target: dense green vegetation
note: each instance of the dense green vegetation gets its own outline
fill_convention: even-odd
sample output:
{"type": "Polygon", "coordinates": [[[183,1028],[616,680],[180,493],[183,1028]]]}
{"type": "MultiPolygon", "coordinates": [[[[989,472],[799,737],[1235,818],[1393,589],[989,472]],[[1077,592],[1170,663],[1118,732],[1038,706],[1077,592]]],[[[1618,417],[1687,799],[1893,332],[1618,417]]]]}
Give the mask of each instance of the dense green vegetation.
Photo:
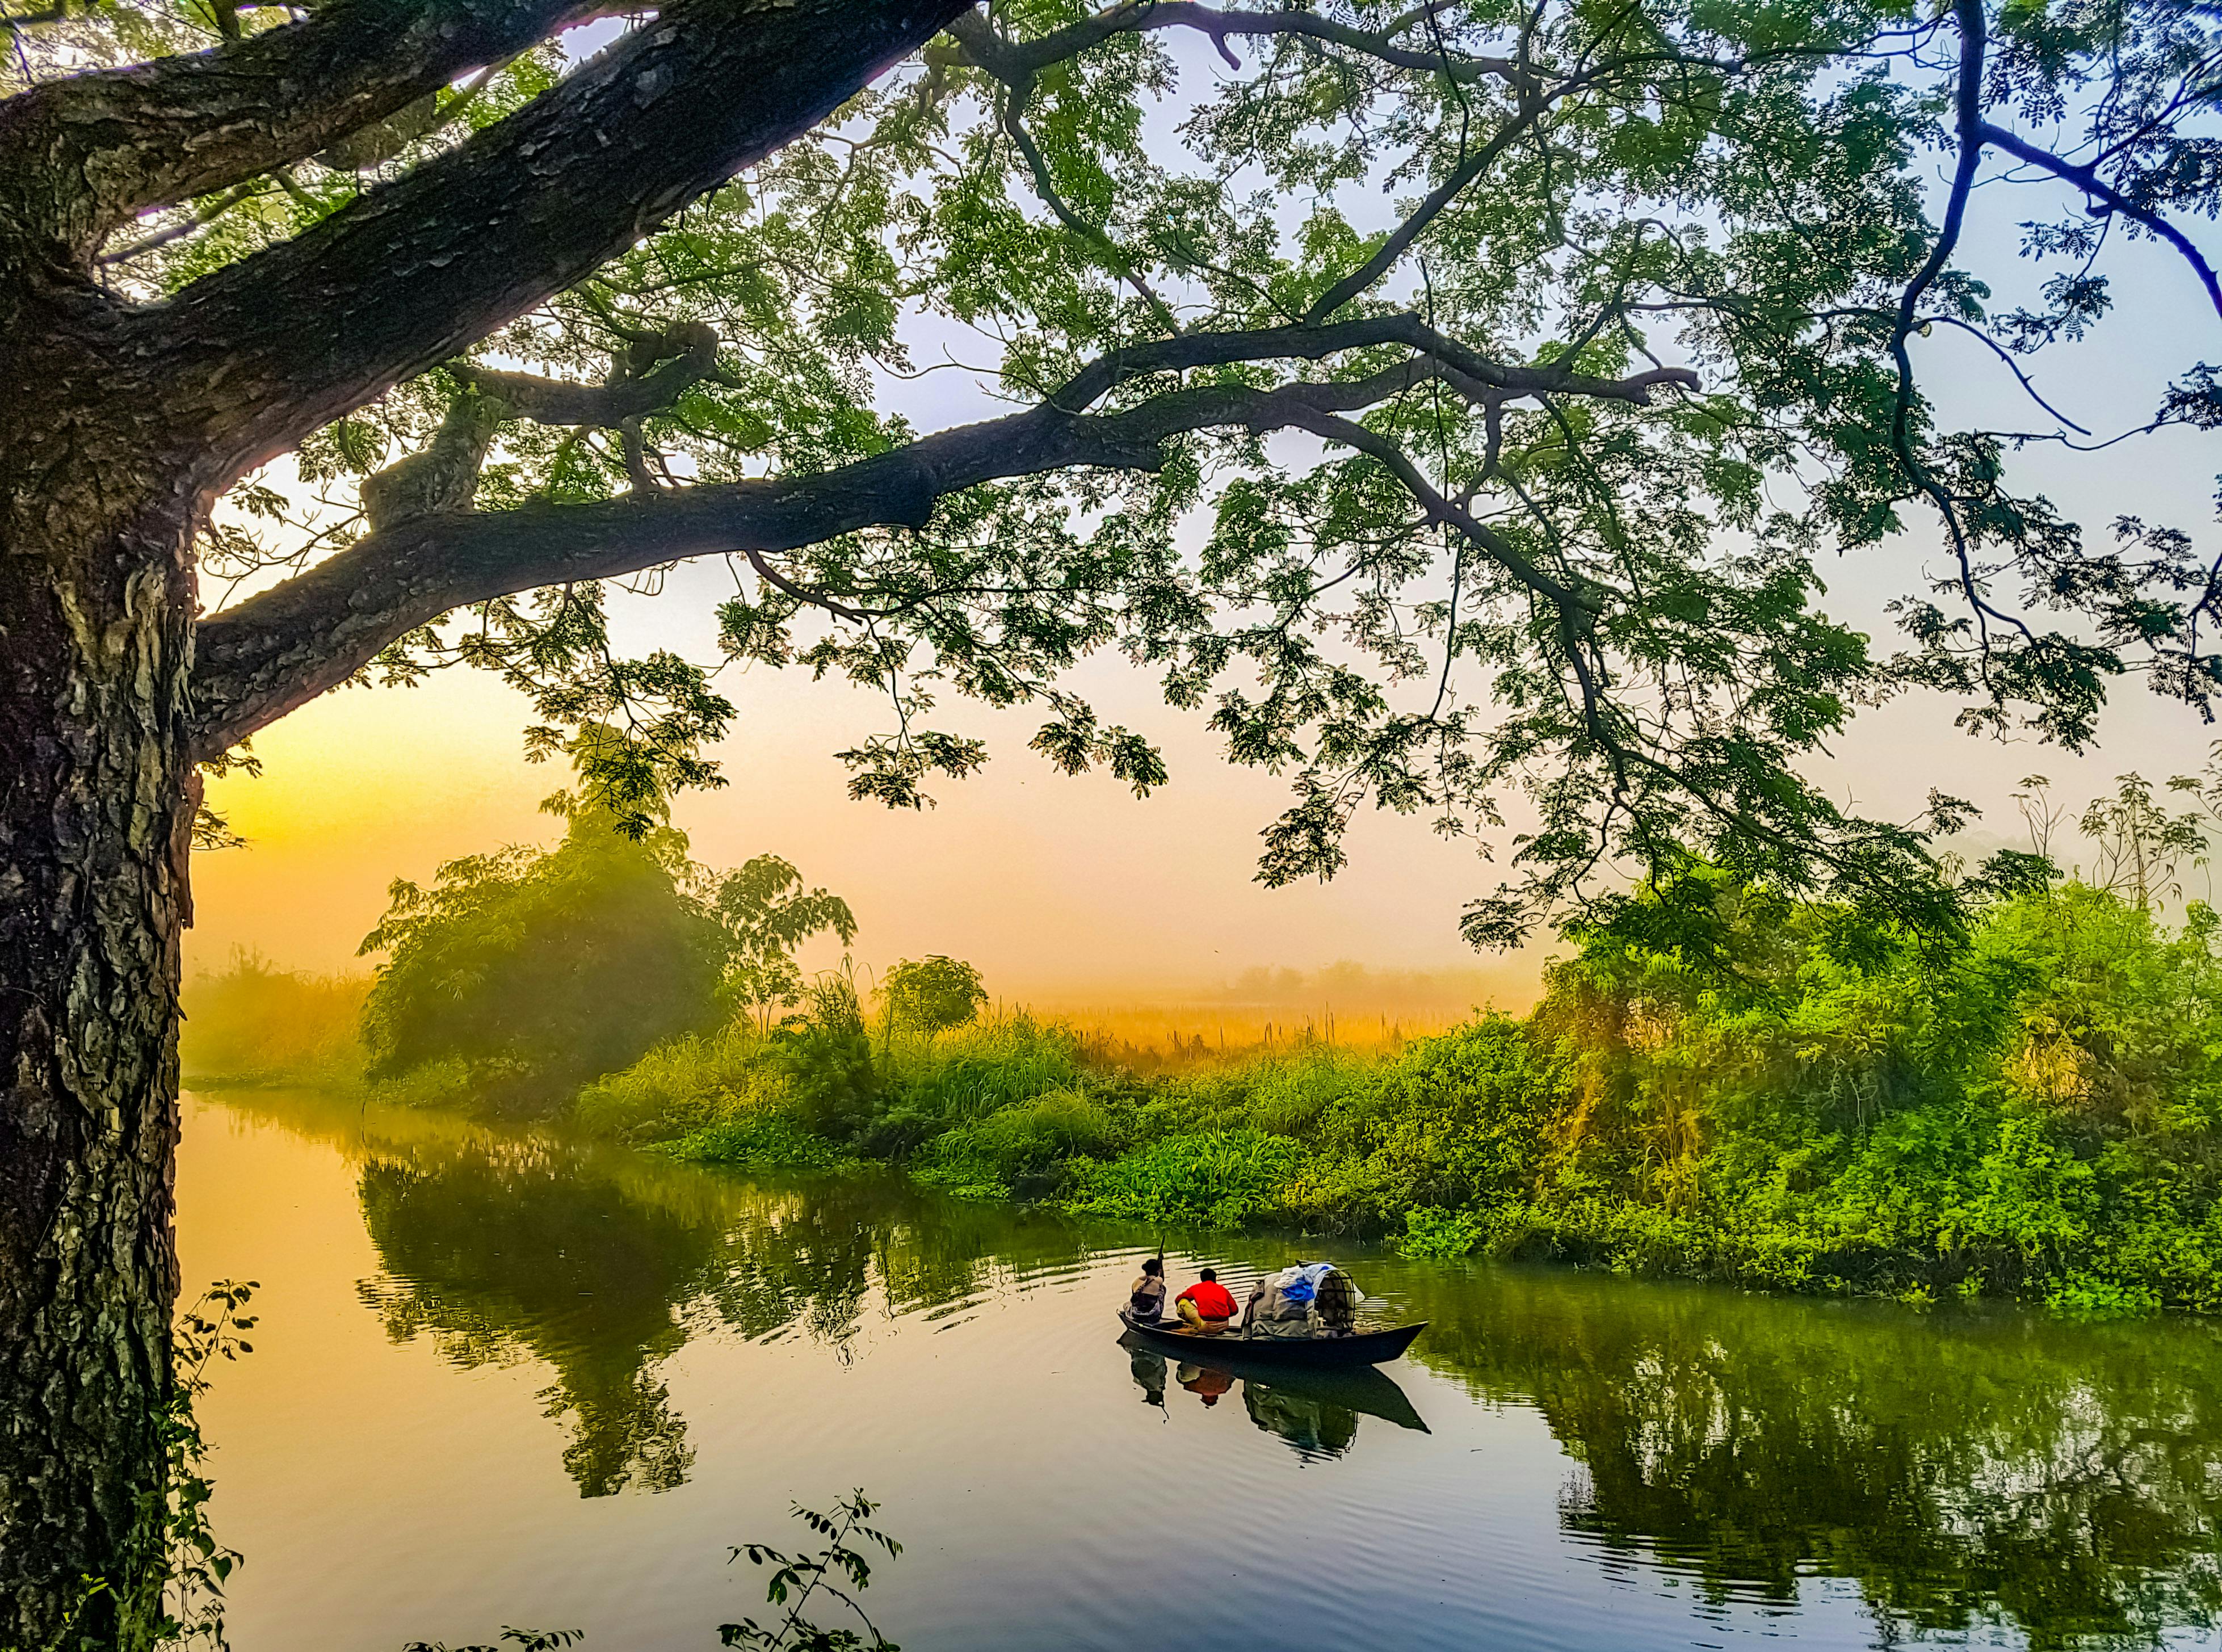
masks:
{"type": "Polygon", "coordinates": [[[2221,1308],[2222,973],[2213,912],[2198,905],[2174,928],[2118,895],[2071,882],[1994,896],[1964,936],[1930,939],[1857,921],[1845,908],[1773,897],[1695,865],[1585,927],[1526,1021],[1491,1014],[1379,1059],[1319,1047],[1146,1077],[1096,1063],[1075,1030],[1014,1014],[938,1034],[899,1028],[875,1040],[844,983],[767,1036],[744,1026],[668,1046],[585,1090],[574,1111],[589,1128],[695,1158],[758,1166],[828,1166],[848,1156],[901,1162],[922,1180],[976,1197],[1047,1199],[1076,1211],[1221,1228],[1280,1223],[1321,1232],[1394,1233],[1414,1254],[1550,1257],[1802,1290],[2016,1295],[2086,1311],[2221,1308]]]}
{"type": "Polygon", "coordinates": [[[804,986],[791,954],[810,934],[831,929],[847,941],[857,927],[846,903],[820,889],[805,891],[795,869],[775,857],[760,857],[721,880],[687,858],[687,840],[658,813],[644,822],[621,822],[608,810],[559,793],[542,806],[567,821],[566,837],[552,851],[519,845],[443,864],[430,889],[397,879],[388,912],[362,943],[362,952],[386,953],[364,1007],[361,1027],[372,1078],[404,1079],[434,1097],[449,1092],[493,1110],[546,1110],[595,1076],[625,1065],[657,1043],[743,1011],[763,1016],[795,1000],[804,986]]]}
{"type": "MultiPolygon", "coordinates": [[[[1015,1012],[981,1017],[986,990],[972,966],[941,955],[893,966],[869,998],[845,970],[804,981],[792,949],[820,928],[855,934],[847,907],[768,856],[722,881],[690,863],[668,826],[630,840],[594,812],[570,811],[563,845],[453,863],[430,894],[405,885],[373,942],[393,948],[362,1012],[371,1073],[397,1098],[562,1114],[587,1133],[700,1162],[817,1171],[879,1160],[951,1192],[1168,1224],[1392,1236],[1411,1255],[1541,1257],[1802,1291],[2014,1296],[2089,1313],[2222,1309],[2222,920],[2198,901],[2175,924],[2159,915],[2205,845],[2197,820],[2165,812],[2134,776],[2081,822],[2098,850],[2089,880],[2058,878],[2048,854],[2004,852],[1962,883],[1968,924],[1917,930],[1842,904],[1790,898],[1698,861],[1593,908],[1524,1021],[1493,1013],[1379,1054],[1316,1042],[1220,1060],[1198,1049],[1146,1074],[1072,1026],[1015,1012]]],[[[248,958],[201,989],[222,1073],[330,1070],[335,1037],[313,1030],[347,996],[248,958]],[[286,1030],[259,1056],[238,1024],[259,994],[286,1030]]],[[[2034,782],[2024,799],[2040,848],[2061,818],[2034,782]]]]}

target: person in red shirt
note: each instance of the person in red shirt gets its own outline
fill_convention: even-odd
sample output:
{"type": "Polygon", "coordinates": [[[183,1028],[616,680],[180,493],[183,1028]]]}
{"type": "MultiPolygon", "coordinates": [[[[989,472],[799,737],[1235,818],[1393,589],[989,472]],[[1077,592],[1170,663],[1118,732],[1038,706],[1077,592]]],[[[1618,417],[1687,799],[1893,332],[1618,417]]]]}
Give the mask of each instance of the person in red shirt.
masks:
{"type": "Polygon", "coordinates": [[[1213,1335],[1223,1334],[1239,1310],[1232,1294],[1217,1282],[1215,1270],[1202,1269],[1199,1283],[1181,1292],[1176,1299],[1176,1309],[1182,1321],[1190,1331],[1213,1335]]]}

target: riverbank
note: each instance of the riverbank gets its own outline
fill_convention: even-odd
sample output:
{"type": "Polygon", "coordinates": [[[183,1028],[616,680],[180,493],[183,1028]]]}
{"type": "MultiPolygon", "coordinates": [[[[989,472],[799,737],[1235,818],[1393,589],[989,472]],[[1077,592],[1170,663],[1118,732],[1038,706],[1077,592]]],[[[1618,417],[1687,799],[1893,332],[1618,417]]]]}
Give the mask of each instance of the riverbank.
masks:
{"type": "MultiPolygon", "coordinates": [[[[2175,928],[2107,894],[2070,883],[1997,901],[1952,945],[1905,937],[1836,909],[1772,899],[1697,871],[1582,935],[1528,1017],[1483,1015],[1441,1034],[1361,1055],[1322,1044],[1138,1071],[1070,1026],[1013,1014],[932,1036],[867,1025],[852,996],[829,985],[780,1027],[737,1026],[670,1042],[580,1092],[568,1115],[585,1131],[693,1161],[778,1170],[877,1160],[958,1195],[1202,1229],[1279,1228],[1392,1239],[1409,1255],[1530,1258],[1784,1290],[1931,1299],[1949,1294],[2012,1297],[2093,1316],[2222,1309],[2222,984],[2213,914],[2199,907],[2175,928]]],[[[419,1075],[418,1099],[467,1100],[468,1074],[419,1075]]]]}
{"type": "Polygon", "coordinates": [[[2200,907],[2176,929],[2106,893],[2072,884],[1993,902],[1955,945],[1859,928],[1844,912],[1767,898],[1697,874],[1586,934],[1525,1020],[1489,1014],[1391,1052],[1359,1056],[1322,1046],[1144,1076],[1095,1064],[1072,1029],[1014,1017],[932,1039],[873,1036],[832,1016],[768,1036],[741,1030],[671,1045],[581,1095],[581,1122],[691,1159],[762,1167],[831,1164],[845,1153],[903,1165],[922,1180],[974,1197],[1035,1199],[1074,1212],[1223,1230],[1263,1227],[1393,1238],[1408,1254],[1541,1259],[1779,1289],[1928,1300],[1947,1294],[2014,1297],[2092,1316],[2222,1309],[2222,981],[2213,914],[2200,907]]]}

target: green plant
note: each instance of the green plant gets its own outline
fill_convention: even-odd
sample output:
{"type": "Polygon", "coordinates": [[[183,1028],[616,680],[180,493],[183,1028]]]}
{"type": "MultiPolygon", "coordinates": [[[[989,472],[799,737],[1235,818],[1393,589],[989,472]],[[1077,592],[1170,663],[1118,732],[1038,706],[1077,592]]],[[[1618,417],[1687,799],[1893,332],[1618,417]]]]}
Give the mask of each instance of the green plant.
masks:
{"type": "MultiPolygon", "coordinates": [[[[154,1422],[165,1462],[163,1489],[156,1504],[141,1511],[136,1524],[138,1552],[124,1556],[122,1578],[148,1580],[153,1591],[149,1614],[129,1599],[117,1603],[125,1617],[148,1644],[159,1648],[203,1646],[226,1652],[224,1587],[242,1561],[241,1555],[216,1540],[209,1515],[214,1489],[205,1467],[209,1449],[197,1416],[196,1403],[210,1387],[210,1366],[218,1359],[228,1362],[254,1351],[243,1335],[255,1327],[258,1317],[244,1312],[259,1286],[255,1281],[219,1280],[174,1316],[172,1336],[173,1379],[168,1397],[154,1422]]],[[[47,1652],[72,1645],[72,1633],[88,1609],[103,1598],[135,1592],[140,1586],[97,1577],[85,1581],[83,1593],[47,1652]]]]}
{"type": "Polygon", "coordinates": [[[373,1077],[392,1077],[444,1059],[464,1064],[475,1091],[497,1106],[545,1108],[562,1100],[584,1080],[625,1066],[660,1040],[704,1025],[712,1017],[727,937],[689,892],[684,837],[663,824],[628,838],[610,813],[559,794],[543,806],[566,820],[566,837],[552,851],[518,846],[444,864],[430,888],[397,880],[388,911],[361,944],[364,953],[386,952],[365,1007],[363,1027],[373,1077]]]}
{"type": "Polygon", "coordinates": [[[1409,1209],[1405,1214],[1405,1233],[1397,1241],[1397,1250],[1406,1257],[1453,1259],[1468,1255],[1486,1242],[1490,1227],[1485,1220],[1472,1211],[1449,1211],[1432,1207],[1409,1209]]]}
{"type": "Polygon", "coordinates": [[[791,1108],[796,1122],[812,1134],[844,1144],[855,1141],[872,1123],[882,1096],[882,1080],[853,981],[843,973],[819,976],[805,991],[802,1011],[784,1019],[772,1034],[770,1061],[785,1077],[792,1092],[791,1108]]]}
{"type": "Polygon", "coordinates": [[[791,1008],[800,1001],[805,984],[793,954],[813,934],[835,933],[845,945],[854,941],[857,926],[847,902],[821,888],[807,889],[796,868],[778,856],[756,857],[718,882],[710,908],[727,937],[725,971],[720,994],[730,1005],[751,1014],[766,1031],[774,1008],[791,1008]]]}
{"type": "Polygon", "coordinates": [[[749,1617],[719,1626],[724,1646],[758,1649],[758,1652],[901,1652],[898,1645],[883,1636],[851,1592],[869,1588],[872,1565],[866,1545],[878,1548],[892,1559],[902,1552],[900,1542],[864,1523],[879,1507],[859,1488],[825,1513],[793,1504],[792,1515],[825,1541],[822,1549],[789,1554],[764,1544],[750,1543],[733,1549],[728,1560],[747,1559],[752,1565],[773,1568],[765,1586],[768,1603],[788,1607],[783,1616],[768,1626],[749,1617]],[[858,1627],[823,1627],[805,1616],[814,1597],[823,1594],[839,1603],[856,1618],[858,1627]]]}
{"type": "Polygon", "coordinates": [[[586,1640],[583,1631],[574,1630],[524,1630],[505,1625],[499,1636],[499,1645],[474,1644],[451,1648],[445,1643],[411,1642],[405,1646],[404,1652],[555,1652],[586,1640]]]}
{"type": "Polygon", "coordinates": [[[988,1000],[980,971],[963,961],[937,954],[920,960],[901,960],[890,967],[878,989],[889,1024],[931,1035],[972,1022],[988,1000]]]}

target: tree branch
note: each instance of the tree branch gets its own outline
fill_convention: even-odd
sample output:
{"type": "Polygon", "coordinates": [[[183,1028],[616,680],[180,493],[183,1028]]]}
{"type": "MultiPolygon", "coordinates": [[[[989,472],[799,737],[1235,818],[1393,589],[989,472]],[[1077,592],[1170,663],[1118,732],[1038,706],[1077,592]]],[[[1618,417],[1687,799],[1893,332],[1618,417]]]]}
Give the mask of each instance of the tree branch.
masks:
{"type": "Polygon", "coordinates": [[[1030,41],[1014,41],[996,34],[982,15],[970,12],[948,28],[978,67],[1007,84],[1076,55],[1117,34],[1177,28],[1196,30],[1212,39],[1224,58],[1233,61],[1227,42],[1229,38],[1297,35],[1342,47],[1390,65],[1469,82],[1491,77],[1516,82],[1522,73],[1515,60],[1492,57],[1447,57],[1437,52],[1398,46],[1395,36],[1434,9],[1421,8],[1384,31],[1368,31],[1303,11],[1235,11],[1178,0],[1128,0],[1092,17],[1030,41]]]}
{"type": "Polygon", "coordinates": [[[387,388],[428,368],[587,274],[708,189],[818,123],[886,67],[916,48],[961,9],[964,0],[796,0],[763,8],[744,0],[683,0],[513,115],[355,202],[290,242],[207,276],[133,322],[161,378],[153,390],[165,413],[200,438],[194,485],[211,493],[387,388]]]}
{"type": "Polygon", "coordinates": [[[1442,370],[1415,356],[1364,379],[1260,388],[1214,384],[1174,391],[1108,417],[1070,413],[1052,404],[927,437],[906,447],[815,475],[697,487],[587,505],[540,505],[499,513],[425,516],[370,535],[286,583],[199,624],[196,650],[197,750],[211,755],[357,673],[392,641],[458,607],[541,586],[609,578],[691,557],[735,551],[756,558],[872,527],[923,526],[941,497],[987,481],[1082,467],[1154,472],[1163,465],[1163,443],[1183,432],[1234,427],[1261,433],[1373,405],[1442,370]]]}
{"type": "Polygon", "coordinates": [[[669,408],[692,385],[717,374],[718,336],[706,323],[684,323],[665,334],[642,335],[634,340],[635,353],[645,361],[662,362],[639,374],[623,374],[601,385],[482,367],[466,362],[449,362],[447,371],[466,385],[505,405],[514,415],[543,424],[617,429],[645,415],[669,408]]]}
{"type": "Polygon", "coordinates": [[[2155,211],[2132,201],[2100,177],[2094,166],[2077,165],[2032,144],[2007,129],[1987,121],[1979,121],[1973,129],[1977,146],[1990,144],[2079,188],[2109,212],[2131,219],[2174,247],[2196,273],[2219,317],[2222,316],[2222,280],[2197,247],[2183,233],[2155,211]]]}
{"type": "Polygon", "coordinates": [[[1050,398],[1056,406],[1071,413],[1083,411],[1121,383],[1143,375],[1272,359],[1321,359],[1329,355],[1394,342],[1429,356],[1483,385],[1516,395],[1569,394],[1648,405],[1652,389],[1666,385],[1695,391],[1701,384],[1696,373],[1685,368],[1655,368],[1621,380],[1605,380],[1556,367],[1522,367],[1498,363],[1429,327],[1415,314],[1406,312],[1334,323],[1309,323],[1251,331],[1191,334],[1129,346],[1107,354],[1073,376],[1050,398]]]}
{"type": "Polygon", "coordinates": [[[58,243],[66,264],[85,266],[104,237],[142,211],[237,186],[277,166],[315,154],[348,133],[392,114],[473,67],[507,56],[600,7],[598,0],[338,0],[305,18],[199,53],[45,82],[0,104],[0,258],[48,258],[58,243]]]}

